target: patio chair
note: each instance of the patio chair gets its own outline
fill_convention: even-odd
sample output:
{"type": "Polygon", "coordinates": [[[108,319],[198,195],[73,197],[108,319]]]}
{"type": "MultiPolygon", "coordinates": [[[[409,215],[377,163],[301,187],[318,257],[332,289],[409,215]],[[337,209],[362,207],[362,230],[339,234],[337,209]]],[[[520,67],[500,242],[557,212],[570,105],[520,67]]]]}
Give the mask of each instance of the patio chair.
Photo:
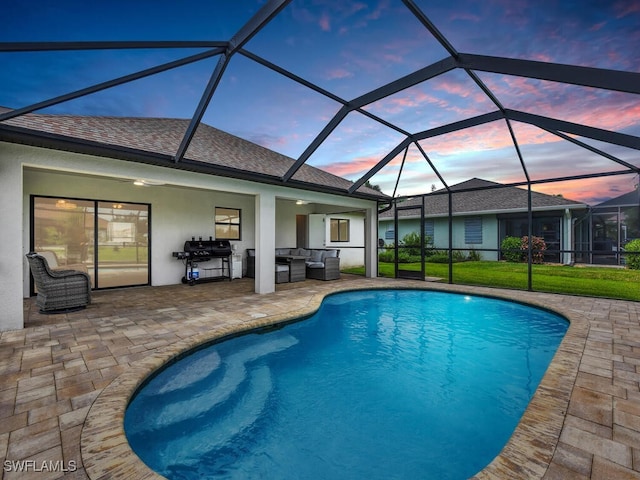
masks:
{"type": "Polygon", "coordinates": [[[26,256],[33,276],[37,291],[36,305],[40,308],[40,313],[55,313],[80,309],[86,307],[91,301],[91,282],[88,274],[77,270],[52,270],[44,257],[36,253],[28,253],[26,256]]]}
{"type": "Polygon", "coordinates": [[[332,249],[328,250],[314,250],[311,259],[306,264],[306,278],[311,279],[326,280],[335,280],[340,279],[340,261],[339,254],[340,250],[332,249]]]}

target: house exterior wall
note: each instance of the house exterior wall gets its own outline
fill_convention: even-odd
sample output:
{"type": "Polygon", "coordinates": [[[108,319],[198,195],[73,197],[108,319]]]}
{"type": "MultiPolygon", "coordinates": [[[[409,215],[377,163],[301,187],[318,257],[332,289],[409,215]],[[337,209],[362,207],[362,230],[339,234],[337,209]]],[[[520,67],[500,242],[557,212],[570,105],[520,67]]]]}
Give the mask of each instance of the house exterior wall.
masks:
{"type": "Polygon", "coordinates": [[[329,214],[325,215],[325,236],[326,240],[325,248],[334,248],[340,250],[340,263],[341,267],[350,267],[361,266],[365,264],[364,250],[365,242],[365,217],[361,214],[329,214]],[[349,240],[344,242],[332,242],[330,232],[330,218],[337,218],[349,220],[349,240]]]}
{"type": "MultiPolygon", "coordinates": [[[[465,244],[465,219],[475,215],[462,215],[453,217],[453,249],[462,249],[467,253],[472,249],[476,250],[481,256],[483,260],[500,260],[500,252],[482,252],[481,249],[499,249],[501,236],[500,231],[500,220],[496,214],[482,215],[482,244],[465,244]]],[[[586,216],[586,209],[582,208],[549,211],[546,217],[543,210],[538,210],[534,214],[538,214],[538,218],[553,218],[559,222],[559,244],[554,247],[555,253],[559,247],[563,251],[557,255],[557,259],[549,261],[571,264],[577,261],[576,256],[571,250],[590,247],[585,245],[580,233],[574,225],[575,220],[586,216]]],[[[434,249],[448,249],[448,218],[436,218],[434,222],[434,249]]],[[[399,223],[399,240],[408,233],[419,231],[420,227],[419,219],[411,218],[400,218],[399,223]]],[[[379,221],[378,232],[378,238],[384,240],[388,245],[394,242],[390,239],[386,239],[385,233],[393,227],[393,219],[384,219],[379,221]]]]}
{"type": "MultiPolygon", "coordinates": [[[[495,215],[482,215],[482,243],[478,244],[469,244],[465,243],[465,218],[470,217],[475,217],[478,215],[470,215],[468,216],[457,216],[453,217],[452,228],[453,239],[452,248],[457,249],[462,249],[466,255],[470,250],[491,249],[495,249],[499,248],[498,241],[498,221],[495,215]]],[[[448,218],[433,218],[434,224],[433,247],[436,249],[449,249],[449,219],[448,218]]],[[[416,218],[409,219],[399,219],[398,237],[400,241],[406,234],[420,231],[420,220],[416,218]]],[[[379,238],[384,239],[387,244],[393,243],[393,240],[385,239],[385,233],[389,230],[393,228],[394,221],[385,219],[380,221],[378,231],[379,238]]],[[[483,260],[498,260],[498,252],[486,252],[478,251],[483,260]]]]}
{"type": "MultiPolygon", "coordinates": [[[[155,286],[181,283],[184,265],[172,256],[172,252],[182,250],[184,242],[192,236],[207,238],[214,233],[214,211],[216,206],[238,208],[242,210],[242,239],[234,243],[239,253],[245,254],[246,248],[259,248],[261,240],[265,252],[267,244],[282,245],[295,245],[295,231],[296,199],[306,200],[308,210],[315,205],[328,205],[337,210],[375,210],[375,202],[366,200],[196,173],[74,153],[0,142],[0,193],[12,201],[3,203],[3,245],[5,252],[0,280],[5,288],[0,289],[0,303],[5,311],[0,313],[0,330],[23,327],[22,299],[29,296],[29,270],[24,256],[29,250],[31,232],[29,221],[31,195],[52,196],[151,204],[151,284],[155,286]],[[256,201],[259,197],[276,206],[276,227],[271,239],[260,239],[256,232],[259,215],[270,213],[256,210],[256,201]],[[162,186],[137,187],[131,182],[137,178],[165,182],[162,186]]],[[[256,279],[256,291],[263,294],[273,290],[274,276],[265,274],[263,280],[256,279]],[[258,285],[261,280],[265,286],[258,285]]],[[[377,276],[377,265],[373,265],[368,272],[377,276]]],[[[274,220],[264,217],[263,224],[274,220]]],[[[275,264],[275,257],[269,261],[275,264]]]]}

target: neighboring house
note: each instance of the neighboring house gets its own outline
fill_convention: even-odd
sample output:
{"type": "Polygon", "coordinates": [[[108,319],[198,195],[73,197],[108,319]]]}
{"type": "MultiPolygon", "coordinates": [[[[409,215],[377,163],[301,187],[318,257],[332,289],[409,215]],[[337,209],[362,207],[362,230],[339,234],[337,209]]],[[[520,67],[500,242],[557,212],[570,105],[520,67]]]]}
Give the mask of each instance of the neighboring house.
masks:
{"type": "Polygon", "coordinates": [[[340,248],[341,266],[364,265],[368,276],[377,276],[376,231],[377,200],[387,197],[367,186],[349,194],[352,182],[304,164],[286,181],[282,179],[295,164],[295,160],[201,123],[196,130],[183,158],[175,159],[190,120],[29,114],[0,122],[0,209],[3,255],[0,265],[0,330],[23,328],[23,299],[31,294],[30,277],[25,255],[30,250],[52,250],[60,264],[85,263],[96,288],[148,285],[158,286],[180,283],[185,269],[182,261],[172,256],[192,237],[229,239],[238,258],[249,248],[257,249],[255,291],[262,294],[275,291],[275,247],[320,247],[340,248]]]}
{"type": "MultiPolygon", "coordinates": [[[[502,186],[494,182],[474,178],[450,187],[452,194],[452,248],[468,252],[474,250],[485,260],[498,260],[501,241],[508,236],[522,237],[528,234],[528,191],[522,188],[502,186]]],[[[398,204],[397,238],[395,231],[396,227],[394,207],[379,215],[379,243],[393,244],[396,237],[400,242],[407,233],[420,232],[420,205],[424,204],[425,232],[431,248],[440,249],[449,249],[449,196],[444,189],[423,196],[413,197],[398,204]]],[[[574,246],[574,220],[585,216],[589,212],[586,204],[561,197],[531,191],[533,225],[532,235],[544,238],[548,249],[545,261],[570,263],[574,261],[572,254],[560,250],[572,250],[574,246]]]]}
{"type": "Polygon", "coordinates": [[[640,238],[640,187],[636,189],[592,207],[589,223],[583,227],[592,233],[590,245],[586,245],[592,252],[589,258],[584,259],[590,263],[599,264],[611,264],[615,265],[624,264],[624,258],[621,254],[629,241],[640,238]]]}

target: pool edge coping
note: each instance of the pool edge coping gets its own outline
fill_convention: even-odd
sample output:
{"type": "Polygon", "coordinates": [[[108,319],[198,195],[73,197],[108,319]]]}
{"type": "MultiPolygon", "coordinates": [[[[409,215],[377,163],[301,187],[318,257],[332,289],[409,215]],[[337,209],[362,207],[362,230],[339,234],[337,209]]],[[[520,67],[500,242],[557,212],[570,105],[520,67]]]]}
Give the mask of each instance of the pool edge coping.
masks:
{"type": "Polygon", "coordinates": [[[544,309],[560,315],[569,320],[569,326],[532,398],[512,435],[499,453],[487,466],[472,477],[478,479],[511,478],[515,477],[542,478],[548,469],[559,441],[589,330],[589,323],[570,310],[557,306],[551,308],[535,298],[519,299],[516,294],[523,292],[474,287],[431,284],[426,286],[420,282],[409,282],[403,285],[355,286],[340,286],[329,292],[312,293],[306,306],[286,313],[271,315],[233,326],[216,326],[211,330],[154,350],[112,381],[98,396],[90,407],[81,432],[80,451],[87,476],[92,480],[133,478],[145,480],[166,478],[148,467],[131,449],[124,431],[124,416],[127,405],[140,386],[159,368],[184,354],[188,350],[225,338],[308,317],[317,311],[325,297],[337,293],[351,291],[380,289],[415,289],[476,295],[513,301],[544,309]]]}

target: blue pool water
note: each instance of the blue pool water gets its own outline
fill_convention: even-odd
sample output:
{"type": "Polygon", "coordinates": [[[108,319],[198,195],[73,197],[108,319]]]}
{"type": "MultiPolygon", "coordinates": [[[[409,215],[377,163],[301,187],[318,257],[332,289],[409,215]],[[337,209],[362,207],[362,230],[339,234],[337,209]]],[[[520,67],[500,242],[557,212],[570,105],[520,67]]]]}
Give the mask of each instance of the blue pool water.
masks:
{"type": "Polygon", "coordinates": [[[485,467],[500,451],[515,428],[569,325],[564,318],[543,310],[497,299],[417,290],[370,290],[337,294],[326,298],[318,312],[308,319],[265,333],[243,335],[196,351],[160,371],[133,397],[125,416],[125,431],[133,450],[153,469],[171,479],[219,478],[230,479],[464,479],[485,467]]]}

